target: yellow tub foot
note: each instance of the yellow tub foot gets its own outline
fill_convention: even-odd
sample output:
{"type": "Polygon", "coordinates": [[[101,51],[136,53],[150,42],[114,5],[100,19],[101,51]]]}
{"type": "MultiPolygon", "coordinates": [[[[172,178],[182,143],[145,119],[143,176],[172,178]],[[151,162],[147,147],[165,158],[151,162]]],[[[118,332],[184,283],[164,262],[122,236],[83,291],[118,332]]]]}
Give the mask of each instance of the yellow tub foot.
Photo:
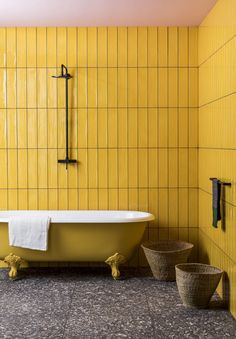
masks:
{"type": "Polygon", "coordinates": [[[16,278],[18,273],[18,269],[21,267],[28,267],[28,263],[20,257],[15,255],[12,253],[9,254],[9,255],[5,257],[3,261],[1,261],[0,266],[0,268],[6,267],[10,267],[10,270],[8,274],[11,279],[15,279],[16,278]]]}
{"type": "Polygon", "coordinates": [[[126,260],[124,256],[118,253],[115,253],[114,255],[108,258],[105,262],[107,264],[111,267],[112,272],[112,276],[114,280],[119,279],[120,276],[119,265],[125,262],[126,260]]]}

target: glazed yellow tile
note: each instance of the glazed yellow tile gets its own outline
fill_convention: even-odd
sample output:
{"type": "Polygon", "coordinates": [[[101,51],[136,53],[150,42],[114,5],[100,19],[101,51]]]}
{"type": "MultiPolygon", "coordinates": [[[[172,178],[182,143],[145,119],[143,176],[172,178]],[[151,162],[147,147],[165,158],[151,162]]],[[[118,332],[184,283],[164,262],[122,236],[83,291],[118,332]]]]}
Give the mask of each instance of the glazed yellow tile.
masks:
{"type": "Polygon", "coordinates": [[[118,80],[117,86],[118,86],[117,90],[118,94],[118,107],[127,107],[127,68],[118,68],[118,80]]]}
{"type": "Polygon", "coordinates": [[[7,142],[7,114],[6,109],[0,109],[0,148],[6,148],[7,142]]]}
{"type": "Polygon", "coordinates": [[[56,45],[56,49],[57,55],[56,53],[57,59],[56,57],[57,63],[57,67],[60,67],[62,63],[63,64],[66,65],[67,63],[67,48],[66,50],[67,42],[67,28],[63,27],[57,27],[56,36],[57,36],[56,45]]]}
{"type": "Polygon", "coordinates": [[[177,68],[169,68],[168,71],[168,105],[171,107],[177,107],[178,105],[178,75],[177,68]]]}
{"type": "Polygon", "coordinates": [[[107,107],[107,79],[108,77],[107,72],[107,68],[98,68],[97,75],[97,82],[98,80],[97,87],[97,92],[98,90],[97,97],[98,107],[103,107],[101,108],[107,107]]]}
{"type": "MultiPolygon", "coordinates": [[[[16,108],[16,70],[14,69],[7,69],[6,86],[7,89],[6,90],[8,94],[7,96],[7,107],[10,108],[16,108]],[[9,94],[10,92],[11,94],[10,96],[9,94]]],[[[4,91],[4,86],[3,89],[4,91]]]]}
{"type": "Polygon", "coordinates": [[[47,150],[45,149],[38,149],[38,188],[47,188],[47,178],[48,180],[47,171],[47,150]]]}
{"type": "Polygon", "coordinates": [[[97,67],[97,29],[96,27],[88,27],[87,36],[87,42],[88,46],[87,50],[88,56],[88,67],[97,67]]]}
{"type": "Polygon", "coordinates": [[[188,147],[188,126],[189,122],[188,109],[186,108],[180,108],[178,114],[179,112],[179,117],[178,121],[179,125],[179,129],[181,130],[181,133],[179,133],[179,138],[178,136],[179,142],[179,146],[182,147],[188,147]]]}
{"type": "Polygon", "coordinates": [[[137,147],[138,143],[138,135],[137,131],[138,125],[138,112],[136,108],[134,109],[130,109],[129,107],[128,112],[128,147],[137,147]]]}
{"type": "Polygon", "coordinates": [[[166,27],[158,27],[158,46],[161,46],[161,48],[158,48],[158,66],[161,67],[166,67],[168,63],[168,56],[167,51],[168,47],[167,44],[168,28],[166,27]]]}
{"type": "Polygon", "coordinates": [[[129,183],[128,181],[129,187],[134,188],[138,186],[138,153],[137,149],[129,149],[128,152],[128,173],[129,183]]]}
{"type": "Polygon", "coordinates": [[[87,147],[87,137],[88,123],[88,119],[87,110],[85,109],[78,109],[78,148],[87,147]]]}
{"type": "Polygon", "coordinates": [[[118,141],[117,120],[118,120],[117,113],[117,109],[108,109],[108,147],[117,147],[118,141]]]}
{"type": "Polygon", "coordinates": [[[98,121],[97,113],[97,109],[88,109],[88,147],[91,147],[96,148],[97,146],[98,138],[97,134],[98,132],[97,128],[98,124],[97,119],[98,121]]]}
{"type": "Polygon", "coordinates": [[[189,30],[189,40],[188,38],[189,49],[188,54],[189,52],[189,66],[192,67],[198,67],[198,48],[195,47],[198,46],[198,27],[189,27],[188,32],[189,30]]]}
{"type": "Polygon", "coordinates": [[[108,192],[109,197],[108,204],[108,209],[111,210],[117,210],[118,208],[118,189],[109,189],[108,192]]]}
{"type": "Polygon", "coordinates": [[[148,113],[147,108],[139,108],[138,111],[138,147],[147,147],[148,145],[148,113]]]}
{"type": "Polygon", "coordinates": [[[38,209],[41,210],[47,210],[48,208],[48,190],[44,189],[39,189],[38,192],[38,209]]]}
{"type": "Polygon", "coordinates": [[[118,187],[120,188],[124,188],[128,186],[128,153],[127,149],[119,149],[118,152],[118,187]]]}
{"type": "Polygon", "coordinates": [[[79,192],[79,209],[83,210],[87,210],[88,208],[88,190],[86,189],[80,189],[79,192]]]}
{"type": "Polygon", "coordinates": [[[16,38],[17,50],[16,59],[17,67],[26,67],[27,65],[27,54],[26,56],[27,50],[27,37],[26,32],[27,34],[27,29],[24,27],[17,27],[16,32],[16,38]]]}
{"type": "Polygon", "coordinates": [[[37,129],[38,141],[38,148],[47,148],[47,114],[48,114],[46,109],[38,109],[38,125],[37,129]]]}
{"type": "Polygon", "coordinates": [[[27,102],[25,108],[26,106],[29,108],[36,108],[37,97],[36,88],[36,69],[30,68],[26,70],[26,94],[27,102]]]}
{"type": "Polygon", "coordinates": [[[129,191],[128,202],[129,210],[138,210],[138,189],[136,188],[131,188],[129,191]]]}
{"type": "Polygon", "coordinates": [[[16,61],[17,57],[16,56],[16,28],[10,27],[9,27],[6,32],[6,37],[7,55],[7,67],[16,67],[16,61]]]}
{"type": "Polygon", "coordinates": [[[21,210],[27,210],[28,208],[28,190],[26,189],[22,189],[18,190],[18,209],[21,210]]]}
{"type": "Polygon", "coordinates": [[[4,150],[0,149],[0,155],[2,160],[0,164],[0,174],[1,172],[0,181],[0,189],[6,189],[7,187],[7,150],[4,150]]]}
{"type": "Polygon", "coordinates": [[[78,143],[77,136],[77,128],[78,124],[77,120],[78,118],[77,109],[73,109],[69,110],[69,125],[71,126],[68,135],[69,133],[69,147],[72,148],[77,148],[78,143]]]}
{"type": "Polygon", "coordinates": [[[128,67],[137,67],[138,53],[138,32],[137,27],[128,27],[128,33],[127,31],[128,37],[127,36],[128,43],[128,67]]]}
{"type": "Polygon", "coordinates": [[[27,87],[26,80],[26,69],[17,69],[17,75],[16,73],[17,80],[16,85],[17,83],[17,99],[16,97],[17,103],[17,107],[20,108],[25,108],[26,106],[26,85],[27,87]]]}
{"type": "Polygon", "coordinates": [[[57,150],[55,149],[48,149],[47,159],[48,163],[48,174],[47,172],[48,180],[48,186],[50,189],[53,188],[57,188],[58,180],[57,171],[58,173],[58,169],[57,160],[58,162],[57,150]]]}
{"type": "Polygon", "coordinates": [[[119,148],[123,148],[123,147],[127,148],[128,144],[128,123],[128,118],[127,109],[123,108],[125,109],[118,109],[118,146],[119,148]]]}
{"type": "Polygon", "coordinates": [[[59,190],[58,188],[58,209],[61,210],[67,210],[68,208],[68,193],[67,189],[60,188],[59,190]]]}
{"type": "Polygon", "coordinates": [[[18,151],[17,158],[18,162],[17,160],[18,168],[17,167],[18,180],[18,188],[27,188],[28,180],[27,162],[28,160],[27,154],[27,150],[25,149],[19,149],[18,151]]]}
{"type": "Polygon", "coordinates": [[[117,149],[108,149],[108,166],[109,170],[108,175],[108,187],[111,188],[117,188],[118,186],[118,154],[117,149]]]}
{"type": "Polygon", "coordinates": [[[56,189],[49,189],[48,192],[48,209],[51,210],[57,210],[58,208],[58,190],[56,189]]]}
{"type": "Polygon", "coordinates": [[[17,146],[17,113],[16,109],[8,109],[7,112],[7,142],[8,148],[16,148],[17,146]]]}
{"type": "Polygon", "coordinates": [[[71,210],[77,210],[78,208],[78,194],[77,189],[69,189],[68,192],[68,209],[71,210]]]}
{"type": "MultiPolygon", "coordinates": [[[[9,190],[8,189],[7,196],[8,199],[7,204],[7,208],[10,210],[17,210],[18,206],[18,197],[17,190],[13,189],[9,190]]],[[[3,206],[0,206],[0,210],[1,208],[3,206]]]]}
{"type": "MultiPolygon", "coordinates": [[[[36,45],[37,51],[36,59],[37,61],[37,67],[46,67],[47,65],[47,45],[46,47],[47,39],[47,28],[45,27],[37,27],[36,30],[36,35],[37,47],[36,45]]],[[[32,67],[34,67],[33,65],[32,67]]]]}
{"type": "Polygon", "coordinates": [[[77,54],[77,28],[75,27],[67,27],[67,51],[68,59],[67,61],[68,67],[77,67],[77,59],[78,61],[77,54]]]}
{"type": "MultiPolygon", "coordinates": [[[[37,104],[39,108],[46,108],[47,104],[47,93],[45,83],[46,85],[47,80],[47,76],[46,69],[43,69],[37,68],[37,104]]],[[[63,98],[64,96],[64,91],[63,93],[63,98]]],[[[59,96],[59,93],[58,94],[59,96]]]]}
{"type": "Polygon", "coordinates": [[[27,27],[27,67],[36,67],[37,63],[36,56],[36,28],[32,27],[27,27]]]}
{"type": "Polygon", "coordinates": [[[147,65],[147,27],[138,27],[138,66],[141,67],[146,67],[147,65]]]}
{"type": "MultiPolygon", "coordinates": [[[[182,67],[188,67],[189,63],[188,58],[188,44],[190,43],[189,39],[189,35],[188,28],[186,27],[179,27],[178,30],[178,41],[179,39],[178,46],[178,52],[179,66],[182,67]]],[[[197,47],[196,45],[195,48],[197,47]]]]}
{"type": "Polygon", "coordinates": [[[149,108],[148,111],[148,143],[149,147],[157,147],[157,127],[158,129],[157,123],[158,119],[157,112],[157,108],[149,108]]]}
{"type": "Polygon", "coordinates": [[[182,188],[184,189],[179,189],[179,193],[178,197],[179,197],[178,205],[179,209],[178,213],[179,219],[179,226],[180,228],[185,227],[189,227],[188,222],[188,189],[186,188],[182,188]]]}
{"type": "Polygon", "coordinates": [[[167,107],[168,105],[167,99],[168,95],[168,75],[167,68],[159,68],[158,71],[158,99],[159,107],[167,107]]]}
{"type": "Polygon", "coordinates": [[[189,81],[188,83],[189,75],[189,69],[187,68],[179,68],[178,72],[178,101],[179,107],[188,107],[188,102],[189,98],[187,94],[188,93],[189,81]]]}
{"type": "Polygon", "coordinates": [[[107,109],[98,109],[98,147],[107,147],[107,113],[107,109]]]}
{"type": "Polygon", "coordinates": [[[168,66],[171,67],[177,67],[178,65],[178,28],[176,27],[168,27],[168,66]]]}
{"type": "Polygon", "coordinates": [[[97,85],[98,81],[97,77],[98,77],[97,69],[95,68],[88,68],[88,106],[89,108],[93,107],[97,107],[97,99],[98,101],[97,94],[97,85]]]}
{"type": "Polygon", "coordinates": [[[47,42],[46,46],[47,54],[47,67],[56,67],[57,65],[57,52],[56,48],[57,44],[57,28],[53,27],[48,27],[47,30],[47,42]]]}
{"type": "Polygon", "coordinates": [[[137,68],[128,68],[128,103],[128,107],[137,107],[138,101],[138,93],[137,76],[138,76],[137,72],[137,68]]]}
{"type": "MultiPolygon", "coordinates": [[[[169,187],[178,187],[178,160],[179,162],[178,155],[178,149],[174,148],[175,149],[169,149],[168,152],[168,183],[169,187]]],[[[195,164],[194,164],[195,166],[197,165],[195,164]]]]}
{"type": "Polygon", "coordinates": [[[91,210],[97,210],[98,208],[98,190],[93,188],[88,190],[88,209],[91,210]]]}
{"type": "Polygon", "coordinates": [[[127,63],[128,55],[127,57],[128,52],[127,47],[127,27],[118,27],[118,33],[117,31],[118,38],[117,36],[118,42],[117,40],[118,48],[118,52],[117,50],[118,58],[118,67],[127,67],[127,63]]]}
{"type": "Polygon", "coordinates": [[[148,107],[157,107],[158,104],[157,99],[157,95],[158,91],[157,84],[158,80],[157,79],[157,68],[148,68],[147,71],[147,80],[148,80],[147,84],[147,88],[148,94],[147,92],[148,98],[147,96],[148,103],[148,107]]]}
{"type": "Polygon", "coordinates": [[[88,187],[91,188],[97,188],[98,186],[98,157],[97,150],[95,149],[88,149],[88,187]]]}
{"type": "Polygon", "coordinates": [[[168,187],[168,154],[167,149],[159,149],[158,152],[158,169],[159,177],[158,175],[159,183],[159,187],[168,187]]]}
{"type": "Polygon", "coordinates": [[[79,68],[78,71],[78,107],[80,107],[84,108],[87,106],[88,98],[88,70],[85,68],[79,68]]]}
{"type": "Polygon", "coordinates": [[[168,201],[169,205],[168,213],[169,217],[169,227],[170,229],[179,227],[178,226],[178,189],[176,188],[170,188],[169,191],[168,201]]]}
{"type": "Polygon", "coordinates": [[[108,107],[117,107],[117,72],[117,68],[108,68],[108,103],[108,107]]]}
{"type": "Polygon", "coordinates": [[[138,90],[138,106],[141,107],[147,107],[147,103],[148,89],[147,84],[148,80],[147,76],[148,76],[146,68],[138,68],[138,74],[137,79],[138,87],[137,92],[138,90]]]}
{"type": "Polygon", "coordinates": [[[108,186],[108,154],[107,149],[98,149],[98,184],[99,188],[107,188],[108,186]]]}
{"type": "Polygon", "coordinates": [[[158,187],[158,153],[157,149],[149,149],[148,154],[148,177],[149,187],[158,187]]]}
{"type": "Polygon", "coordinates": [[[6,67],[6,59],[7,61],[6,54],[6,36],[7,32],[6,28],[0,28],[0,67],[6,67]]]}
{"type": "Polygon", "coordinates": [[[6,80],[7,80],[6,76],[7,76],[6,70],[2,69],[0,69],[0,84],[1,88],[0,93],[0,108],[6,108],[7,100],[6,93],[7,95],[7,84],[6,80]]]}
{"type": "Polygon", "coordinates": [[[169,223],[168,212],[168,190],[163,188],[164,189],[159,189],[158,196],[158,226],[162,228],[163,227],[167,227],[169,223]]]}
{"type": "Polygon", "coordinates": [[[28,188],[36,189],[38,186],[38,153],[37,149],[28,149],[27,158],[28,156],[28,170],[27,168],[28,176],[28,188]]]}
{"type": "MultiPolygon", "coordinates": [[[[148,196],[149,202],[149,212],[153,214],[155,218],[158,216],[158,189],[156,188],[149,188],[149,198],[148,196]]],[[[156,219],[149,224],[153,227],[157,227],[158,225],[158,220],[156,219]]]]}
{"type": "Polygon", "coordinates": [[[148,66],[151,67],[156,67],[157,65],[157,28],[155,27],[148,27],[147,30],[148,30],[147,34],[148,34],[148,55],[148,66]]]}
{"type": "Polygon", "coordinates": [[[148,160],[148,154],[147,149],[140,149],[138,152],[138,183],[139,187],[147,187],[148,185],[148,166],[147,168],[148,160]]]}
{"type": "Polygon", "coordinates": [[[107,67],[107,61],[108,55],[107,57],[108,45],[107,46],[108,41],[107,32],[108,28],[106,27],[98,27],[97,32],[97,39],[98,59],[97,61],[98,67],[107,67]]]}
{"type": "Polygon", "coordinates": [[[65,131],[65,125],[66,121],[65,114],[65,110],[63,109],[58,109],[57,112],[57,147],[60,149],[64,149],[65,147],[66,142],[65,131]]]}
{"type": "Polygon", "coordinates": [[[87,28],[83,27],[78,27],[77,30],[78,38],[77,42],[78,50],[78,67],[87,67],[88,55],[87,37],[87,28]]]}
{"type": "Polygon", "coordinates": [[[8,174],[8,189],[13,189],[17,188],[17,151],[14,149],[8,149],[8,168],[7,166],[8,174]]]}
{"type": "Polygon", "coordinates": [[[108,190],[106,189],[99,189],[98,194],[99,194],[98,205],[98,209],[101,210],[108,210],[108,190]]]}
{"type": "Polygon", "coordinates": [[[107,37],[108,41],[108,55],[107,53],[108,61],[108,67],[117,67],[118,61],[117,62],[118,56],[118,52],[117,48],[118,44],[118,31],[117,27],[108,27],[107,37]]]}
{"type": "Polygon", "coordinates": [[[168,110],[163,108],[159,108],[161,109],[158,109],[158,143],[159,147],[167,147],[168,139],[167,129],[168,123],[168,110]]]}
{"type": "Polygon", "coordinates": [[[125,187],[125,189],[119,189],[119,204],[118,206],[119,210],[127,210],[128,208],[128,191],[125,187]]]}
{"type": "Polygon", "coordinates": [[[169,108],[168,113],[168,128],[171,133],[169,133],[168,138],[168,146],[171,147],[178,147],[178,143],[179,125],[179,118],[178,114],[179,112],[178,108],[169,108]]]}
{"type": "Polygon", "coordinates": [[[180,187],[187,187],[188,185],[188,179],[189,175],[188,166],[188,149],[180,149],[178,150],[179,154],[179,157],[178,155],[179,160],[178,162],[179,184],[180,187]]]}

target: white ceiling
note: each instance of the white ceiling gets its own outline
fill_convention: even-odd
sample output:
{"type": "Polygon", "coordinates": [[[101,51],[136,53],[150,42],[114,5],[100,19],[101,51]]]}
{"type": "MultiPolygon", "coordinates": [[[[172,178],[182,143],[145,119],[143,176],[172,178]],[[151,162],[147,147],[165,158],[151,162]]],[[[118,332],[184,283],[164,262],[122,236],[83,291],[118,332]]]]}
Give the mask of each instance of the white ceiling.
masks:
{"type": "Polygon", "coordinates": [[[210,10],[218,0],[0,0],[0,26],[123,26],[192,26],[199,25],[210,10]]]}

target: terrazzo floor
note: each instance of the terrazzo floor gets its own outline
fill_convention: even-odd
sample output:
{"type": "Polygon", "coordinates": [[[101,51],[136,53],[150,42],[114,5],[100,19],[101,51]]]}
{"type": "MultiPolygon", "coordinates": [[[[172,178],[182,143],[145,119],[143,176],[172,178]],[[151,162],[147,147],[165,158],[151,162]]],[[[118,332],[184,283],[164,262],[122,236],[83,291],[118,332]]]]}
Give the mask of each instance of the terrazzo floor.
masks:
{"type": "Polygon", "coordinates": [[[56,268],[54,269],[31,269],[26,271],[21,279],[14,281],[7,280],[5,276],[6,272],[1,271],[0,278],[0,338],[23,339],[42,339],[46,338],[85,339],[135,338],[139,339],[158,338],[164,339],[173,338],[204,338],[211,339],[236,338],[236,322],[227,311],[221,308],[219,300],[213,300],[209,310],[189,310],[182,306],[175,283],[158,282],[148,275],[135,271],[123,271],[124,278],[119,281],[113,281],[108,270],[102,268],[96,269],[74,268],[68,269],[56,268]]]}

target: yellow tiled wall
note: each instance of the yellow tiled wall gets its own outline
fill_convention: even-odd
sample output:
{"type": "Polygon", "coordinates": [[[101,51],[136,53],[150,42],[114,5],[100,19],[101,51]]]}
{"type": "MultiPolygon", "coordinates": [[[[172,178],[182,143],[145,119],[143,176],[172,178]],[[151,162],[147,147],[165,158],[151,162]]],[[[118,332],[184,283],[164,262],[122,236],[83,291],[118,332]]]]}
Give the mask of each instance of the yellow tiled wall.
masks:
{"type": "Polygon", "coordinates": [[[145,238],[156,239],[179,238],[197,243],[198,231],[198,79],[197,28],[138,27],[42,28],[0,28],[0,35],[0,204],[0,209],[124,209],[150,211],[158,218],[149,225],[145,238]],[[50,78],[57,73],[62,62],[68,67],[73,79],[69,80],[70,146],[70,156],[78,160],[78,165],[70,165],[68,171],[56,160],[65,157],[65,116],[64,81],[50,78]]]}
{"type": "Polygon", "coordinates": [[[236,316],[236,248],[235,244],[236,236],[236,145],[236,60],[236,0],[219,0],[216,5],[200,26],[199,31],[199,226],[200,260],[222,267],[226,273],[218,291],[225,297],[229,299],[230,311],[236,316]],[[223,217],[216,230],[212,225],[212,198],[210,177],[217,177],[224,181],[231,182],[233,186],[224,188],[222,194],[223,203],[222,210],[223,217]]]}

